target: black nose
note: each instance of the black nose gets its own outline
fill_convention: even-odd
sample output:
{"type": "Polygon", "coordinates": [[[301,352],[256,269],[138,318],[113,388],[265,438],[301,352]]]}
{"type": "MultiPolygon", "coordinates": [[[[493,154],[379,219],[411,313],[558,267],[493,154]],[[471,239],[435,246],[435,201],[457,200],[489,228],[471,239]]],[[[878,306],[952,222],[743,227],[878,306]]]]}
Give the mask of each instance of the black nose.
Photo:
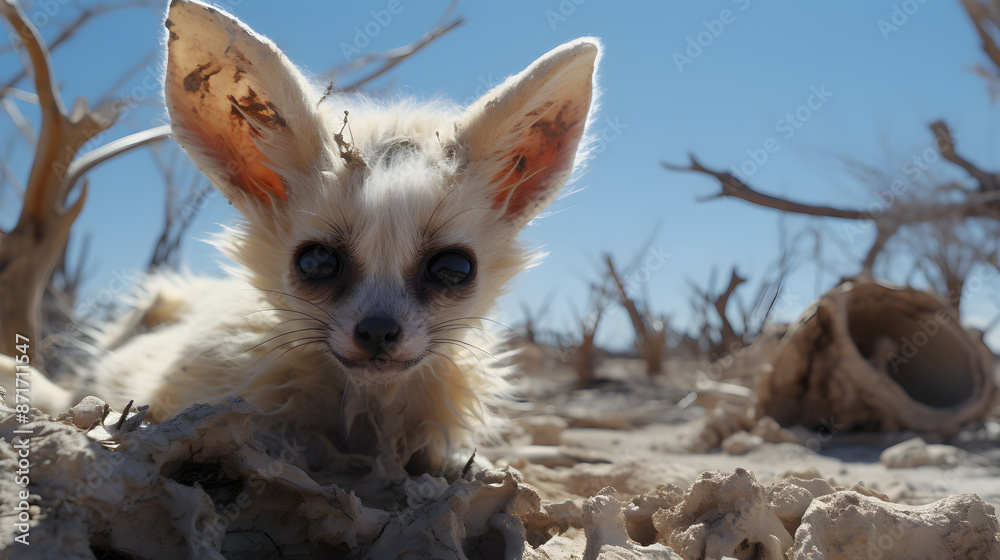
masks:
{"type": "Polygon", "coordinates": [[[355,339],[358,345],[363,348],[372,350],[376,353],[387,349],[393,345],[398,339],[400,332],[400,326],[396,320],[390,318],[380,317],[368,317],[359,322],[355,330],[355,339]]]}

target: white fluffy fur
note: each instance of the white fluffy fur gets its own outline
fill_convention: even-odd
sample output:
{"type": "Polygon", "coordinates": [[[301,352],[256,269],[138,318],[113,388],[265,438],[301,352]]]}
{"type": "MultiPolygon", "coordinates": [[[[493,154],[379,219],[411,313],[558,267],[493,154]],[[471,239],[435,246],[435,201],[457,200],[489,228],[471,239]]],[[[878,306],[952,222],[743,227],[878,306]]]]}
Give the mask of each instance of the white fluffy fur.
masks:
{"type": "Polygon", "coordinates": [[[508,385],[481,322],[511,279],[530,262],[516,238],[518,231],[556,197],[573,170],[593,96],[593,76],[601,45],[594,39],[580,39],[555,49],[466,109],[402,104],[384,106],[361,97],[335,96],[320,106],[318,93],[271,42],[227,14],[199,2],[174,0],[168,15],[167,103],[176,140],[247,219],[218,238],[219,248],[241,266],[226,280],[160,275],[149,278],[144,289],[155,295],[143,320],[148,330],[106,356],[94,367],[95,376],[76,395],[94,394],[120,407],[130,400],[151,405],[150,418],[161,421],[198,402],[217,403],[230,394],[242,396],[265,411],[258,421],[259,431],[308,443],[304,464],[327,464],[338,452],[382,457],[413,470],[437,470],[447,466],[451,455],[493,431],[493,418],[508,385]],[[405,334],[392,357],[424,356],[420,364],[403,372],[346,367],[330,353],[351,354],[354,324],[370,315],[393,315],[405,334]],[[461,291],[422,301],[413,288],[427,254],[456,244],[474,254],[477,269],[474,283],[461,291]],[[350,247],[351,287],[339,295],[306,285],[296,277],[292,262],[297,248],[314,241],[350,247]],[[340,134],[346,110],[350,126],[340,134]]]}

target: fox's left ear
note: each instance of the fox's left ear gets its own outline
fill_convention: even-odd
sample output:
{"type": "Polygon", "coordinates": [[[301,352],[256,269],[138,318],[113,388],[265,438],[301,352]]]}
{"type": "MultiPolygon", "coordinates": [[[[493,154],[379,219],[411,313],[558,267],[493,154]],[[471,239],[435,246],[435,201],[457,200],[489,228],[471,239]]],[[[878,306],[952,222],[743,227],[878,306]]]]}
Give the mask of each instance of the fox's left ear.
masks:
{"type": "Polygon", "coordinates": [[[314,166],[323,149],[323,134],[314,91],[303,76],[271,41],[257,34],[228,14],[201,2],[186,0],[172,0],[165,24],[168,35],[168,51],[165,84],[165,95],[174,137],[201,169],[244,214],[266,209],[274,202],[287,200],[287,173],[314,166]]]}
{"type": "Polygon", "coordinates": [[[599,40],[592,38],[582,38],[561,46],[543,56],[524,71],[510,78],[477,101],[466,111],[457,140],[468,148],[468,174],[479,179],[473,182],[489,190],[485,194],[491,207],[501,213],[502,219],[519,229],[551,203],[571,174],[587,122],[594,93],[594,74],[601,48],[599,40]]]}

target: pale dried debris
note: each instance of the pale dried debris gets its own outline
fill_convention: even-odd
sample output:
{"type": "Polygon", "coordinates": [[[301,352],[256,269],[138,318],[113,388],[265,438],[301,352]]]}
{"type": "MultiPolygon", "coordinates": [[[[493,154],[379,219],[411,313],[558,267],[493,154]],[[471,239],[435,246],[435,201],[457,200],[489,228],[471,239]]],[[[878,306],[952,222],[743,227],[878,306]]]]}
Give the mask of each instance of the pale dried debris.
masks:
{"type": "Polygon", "coordinates": [[[506,446],[485,448],[481,453],[484,458],[495,463],[499,466],[511,466],[518,468],[528,465],[539,465],[547,467],[571,467],[581,463],[612,463],[614,458],[611,454],[603,451],[582,447],[562,445],[524,445],[520,446],[506,446]]]}
{"type": "Polygon", "coordinates": [[[518,422],[530,436],[533,445],[540,445],[557,446],[562,443],[562,432],[568,428],[569,424],[563,417],[555,415],[538,415],[519,419],[518,422]]]}
{"type": "Polygon", "coordinates": [[[755,427],[756,421],[752,416],[752,411],[747,406],[724,401],[720,401],[712,408],[707,411],[703,420],[704,426],[701,432],[701,437],[692,443],[691,453],[703,453],[715,448],[728,437],[739,432],[747,432],[755,427]]]}
{"type": "MultiPolygon", "coordinates": [[[[39,508],[39,515],[33,516],[31,532],[39,557],[93,558],[91,547],[99,551],[120,551],[145,558],[158,553],[170,557],[223,558],[222,552],[261,545],[244,535],[254,535],[256,518],[263,513],[282,514],[297,512],[283,534],[270,533],[271,537],[290,546],[301,545],[308,537],[332,546],[374,538],[388,516],[383,512],[362,506],[357,498],[334,487],[321,488],[299,470],[267,456],[263,446],[251,436],[250,419],[256,411],[243,400],[231,399],[217,407],[195,406],[169,421],[121,436],[119,448],[111,451],[75,425],[50,420],[36,411],[26,428],[32,430],[32,503],[39,508]],[[225,484],[211,488],[208,483],[220,480],[225,484]],[[201,478],[184,474],[192,472],[207,475],[201,478]]],[[[19,427],[10,416],[0,424],[0,436],[10,441],[11,431],[19,427]]],[[[5,491],[3,501],[11,499],[5,491]]]]}
{"type": "Polygon", "coordinates": [[[725,402],[737,405],[748,406],[755,395],[753,390],[742,385],[713,381],[702,372],[698,372],[694,389],[688,396],[688,405],[692,404],[701,406],[707,409],[711,409],[721,402],[725,402]]]}
{"type": "Polygon", "coordinates": [[[74,406],[57,417],[59,421],[70,424],[85,430],[104,418],[108,413],[105,402],[98,398],[93,396],[87,396],[74,406]]]}
{"type": "Polygon", "coordinates": [[[699,437],[690,443],[689,448],[692,453],[703,453],[719,447],[726,453],[737,455],[746,453],[766,442],[780,443],[785,442],[793,442],[804,443],[808,436],[804,437],[796,428],[784,428],[771,416],[754,417],[754,411],[748,402],[741,403],[724,401],[717,401],[704,416],[702,429],[699,437]]]}
{"type": "Polygon", "coordinates": [[[742,454],[764,442],[795,442],[804,443],[806,438],[796,432],[795,428],[783,428],[771,416],[755,417],[753,409],[744,404],[721,401],[708,411],[702,421],[703,425],[699,438],[690,443],[690,451],[696,453],[703,453],[723,445],[723,450],[730,454],[742,454]],[[742,434],[728,444],[734,451],[725,450],[725,441],[738,434],[742,434]],[[735,451],[738,447],[737,442],[741,444],[754,444],[739,451],[735,451]]]}
{"type": "MultiPolygon", "coordinates": [[[[141,557],[261,558],[283,553],[336,555],[349,550],[375,557],[408,556],[442,558],[477,556],[553,560],[576,557],[675,558],[666,547],[655,543],[643,546],[628,538],[622,504],[611,487],[585,501],[544,502],[515,469],[482,470],[471,480],[448,481],[428,475],[403,481],[393,503],[368,503],[334,485],[320,486],[302,470],[270,455],[252,433],[251,420],[258,411],[243,400],[232,398],[217,406],[197,405],[163,423],[125,432],[114,429],[120,414],[110,411],[103,401],[88,398],[56,420],[33,410],[26,428],[33,431],[31,520],[32,550],[38,557],[93,558],[95,553],[118,553],[141,557]],[[113,450],[106,447],[108,436],[119,442],[113,450]]],[[[13,524],[18,490],[11,477],[0,480],[1,519],[13,524]]],[[[10,445],[0,445],[0,469],[16,470],[17,455],[10,445]]],[[[8,411],[0,425],[0,436],[10,443],[13,430],[23,428],[8,411]]],[[[6,533],[0,547],[11,546],[12,533],[6,533]]]]}
{"type": "Polygon", "coordinates": [[[886,449],[880,454],[880,462],[888,468],[908,468],[924,466],[931,466],[951,468],[957,466],[966,455],[964,451],[951,445],[935,444],[927,444],[922,438],[918,437],[900,443],[886,449]]]}
{"type": "Polygon", "coordinates": [[[658,560],[662,559],[675,560],[682,559],[674,551],[660,543],[653,543],[648,546],[643,546],[628,536],[623,510],[623,505],[616,491],[612,487],[603,489],[584,503],[584,528],[587,539],[587,544],[582,560],[612,559],[617,560],[658,560]]]}
{"type": "Polygon", "coordinates": [[[669,463],[655,462],[634,458],[624,457],[612,463],[581,463],[571,467],[553,468],[532,464],[521,464],[516,466],[523,474],[525,481],[537,490],[544,499],[555,501],[567,499],[581,499],[593,496],[605,487],[612,487],[620,494],[627,497],[638,496],[667,484],[672,484],[682,487],[687,487],[693,478],[694,472],[681,466],[669,463]]]}
{"type": "MultiPolygon", "coordinates": [[[[807,480],[789,476],[765,490],[748,471],[737,469],[732,473],[704,473],[677,505],[660,508],[652,517],[658,541],[669,546],[686,560],[732,557],[760,560],[799,559],[851,560],[864,557],[890,559],[945,558],[1000,559],[1000,529],[993,508],[974,495],[952,496],[922,507],[891,503],[884,494],[857,484],[852,490],[835,486],[822,479],[807,480]]],[[[635,533],[641,541],[642,530],[635,533]]]]}
{"type": "Polygon", "coordinates": [[[652,519],[658,511],[672,508],[683,502],[685,495],[684,489],[672,484],[666,484],[634,498],[623,508],[627,531],[630,537],[640,543],[646,545],[657,542],[657,532],[652,519]]]}
{"type": "Polygon", "coordinates": [[[745,431],[741,431],[733,434],[724,439],[720,445],[722,451],[730,455],[743,455],[757,448],[765,443],[764,438],[758,435],[752,434],[745,431]]]}
{"type": "Polygon", "coordinates": [[[989,560],[1000,558],[1000,541],[997,534],[1000,529],[993,507],[984,503],[978,496],[969,494],[952,496],[930,504],[918,506],[891,503],[849,491],[843,491],[814,499],[804,516],[796,533],[795,547],[788,553],[791,560],[852,560],[856,558],[880,558],[886,560],[957,558],[973,560],[989,560]]]}
{"type": "Polygon", "coordinates": [[[760,560],[784,560],[784,554],[793,544],[792,538],[768,502],[765,490],[756,480],[753,474],[743,469],[737,469],[732,473],[703,473],[688,492],[681,504],[667,510],[661,510],[651,517],[659,536],[660,542],[669,546],[685,560],[698,560],[728,556],[754,558],[760,560]]]}
{"type": "Polygon", "coordinates": [[[769,416],[764,416],[757,419],[756,424],[750,431],[751,434],[762,437],[765,441],[774,443],[789,442],[798,442],[803,443],[805,439],[800,435],[795,433],[793,429],[782,428],[778,422],[769,416]]]}
{"type": "MultiPolygon", "coordinates": [[[[767,490],[767,496],[768,502],[789,533],[794,536],[803,516],[808,509],[813,499],[849,489],[833,485],[828,481],[819,477],[809,478],[802,478],[794,476],[785,476],[779,483],[771,485],[767,490]]],[[[889,501],[887,496],[877,491],[863,486],[859,483],[849,490],[862,495],[876,498],[883,501],[889,501]]]]}
{"type": "MultiPolygon", "coordinates": [[[[631,559],[784,558],[793,551],[803,551],[801,557],[841,559],[836,548],[896,531],[896,542],[922,542],[939,557],[998,558],[997,523],[992,507],[971,495],[953,497],[923,507],[890,504],[886,496],[858,485],[848,491],[821,479],[786,478],[766,489],[747,471],[704,473],[686,493],[680,490],[692,479],[672,465],[625,459],[609,464],[582,464],[560,470],[527,464],[524,475],[512,468],[482,470],[469,480],[450,481],[429,475],[386,482],[389,491],[376,499],[361,499],[345,485],[320,485],[303,471],[267,453],[250,429],[256,410],[241,399],[229,399],[218,406],[196,405],[164,423],[117,430],[119,415],[97,400],[85,400],[59,421],[32,410],[26,428],[32,430],[32,496],[30,500],[32,551],[40,557],[93,558],[95,554],[116,552],[136,556],[264,558],[280,553],[334,556],[350,551],[364,557],[498,557],[537,560],[616,558],[631,559]],[[571,494],[567,500],[545,501],[553,493],[571,494]],[[107,449],[107,437],[117,441],[116,449],[107,449]]],[[[0,478],[0,522],[13,525],[18,488],[10,477],[0,478]]],[[[14,471],[18,456],[9,444],[0,446],[0,469],[14,471]]],[[[8,443],[20,425],[5,408],[0,435],[8,443]]],[[[888,549],[882,558],[905,558],[909,549],[888,549]]],[[[0,535],[0,550],[11,545],[12,532],[0,535]]],[[[132,413],[120,425],[125,426],[142,416],[132,413]]]]}
{"type": "MultiPolygon", "coordinates": [[[[246,558],[271,557],[278,551],[328,554],[358,549],[393,555],[416,550],[424,557],[454,557],[456,547],[477,547],[477,538],[494,547],[488,535],[497,534],[508,552],[525,548],[525,540],[518,516],[543,513],[539,497],[513,469],[480,471],[472,481],[449,482],[429,476],[404,481],[401,489],[406,506],[402,510],[362,503],[357,496],[334,485],[320,486],[301,470],[269,455],[253,436],[250,423],[257,410],[241,399],[229,399],[219,406],[196,405],[164,423],[117,435],[121,445],[111,451],[72,422],[58,422],[34,410],[25,429],[32,430],[31,517],[32,552],[42,557],[94,558],[94,551],[115,551],[138,557],[246,558]]],[[[12,527],[18,490],[11,476],[0,479],[0,519],[12,527]]],[[[15,472],[18,457],[9,444],[0,446],[0,469],[15,472]]],[[[9,414],[0,424],[0,437],[11,443],[13,430],[23,427],[9,414]]],[[[87,401],[75,409],[74,418],[103,409],[103,403],[87,401]]],[[[12,532],[0,536],[0,548],[11,545],[12,532]]]]}

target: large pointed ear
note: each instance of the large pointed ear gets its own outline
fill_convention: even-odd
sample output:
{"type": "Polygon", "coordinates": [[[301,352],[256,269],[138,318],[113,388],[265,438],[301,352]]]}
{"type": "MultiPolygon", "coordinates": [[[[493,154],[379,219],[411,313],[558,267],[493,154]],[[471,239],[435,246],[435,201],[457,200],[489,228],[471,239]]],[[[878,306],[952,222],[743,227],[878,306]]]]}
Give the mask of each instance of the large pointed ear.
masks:
{"type": "Polygon", "coordinates": [[[207,176],[242,210],[269,205],[276,200],[288,200],[287,176],[282,170],[303,169],[315,165],[323,150],[321,123],[318,115],[316,94],[304,77],[271,41],[257,34],[230,15],[204,3],[188,0],[172,0],[165,24],[168,35],[168,50],[165,83],[165,97],[174,137],[207,176]]]}
{"type": "Polygon", "coordinates": [[[484,194],[492,208],[501,212],[502,219],[518,228],[523,226],[554,200],[572,172],[587,122],[594,93],[594,74],[601,48],[599,41],[593,38],[582,38],[561,46],[543,56],[524,71],[510,78],[477,101],[466,111],[457,140],[469,150],[469,176],[478,178],[474,183],[488,190],[484,194]]]}

